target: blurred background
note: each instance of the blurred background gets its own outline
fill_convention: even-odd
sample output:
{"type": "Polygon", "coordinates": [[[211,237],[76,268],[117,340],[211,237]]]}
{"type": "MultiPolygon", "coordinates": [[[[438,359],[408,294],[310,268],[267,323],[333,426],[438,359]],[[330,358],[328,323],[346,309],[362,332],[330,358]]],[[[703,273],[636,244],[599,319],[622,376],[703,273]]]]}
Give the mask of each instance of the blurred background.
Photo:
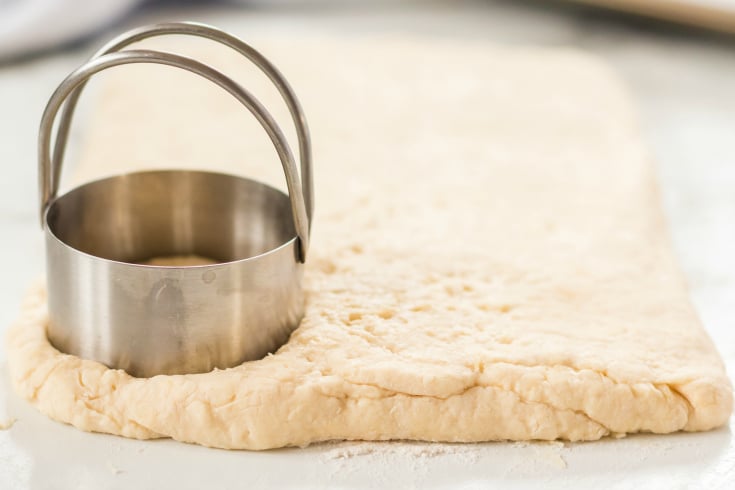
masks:
{"type": "Polygon", "coordinates": [[[6,281],[0,281],[0,325],[6,326],[15,316],[24,290],[43,270],[42,240],[37,221],[36,138],[41,112],[51,92],[67,74],[86,59],[103,41],[130,27],[155,21],[194,20],[214,24],[248,38],[248,33],[289,34],[302,32],[341,36],[380,36],[390,34],[481,40],[516,45],[571,46],[594,53],[615,67],[627,84],[641,114],[641,126],[656,162],[665,206],[676,248],[692,288],[693,296],[704,321],[726,360],[735,357],[735,206],[735,0],[682,1],[650,0],[600,1],[402,0],[256,0],[252,1],[94,0],[0,0],[0,244],[6,281]]]}

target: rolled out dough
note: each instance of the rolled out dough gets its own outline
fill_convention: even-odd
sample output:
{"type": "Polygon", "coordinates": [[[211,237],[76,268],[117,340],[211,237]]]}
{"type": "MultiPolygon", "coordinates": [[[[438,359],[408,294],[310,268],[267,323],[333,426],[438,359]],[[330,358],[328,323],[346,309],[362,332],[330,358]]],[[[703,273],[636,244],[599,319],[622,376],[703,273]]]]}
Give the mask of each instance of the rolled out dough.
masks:
{"type": "MultiPolygon", "coordinates": [[[[308,298],[306,318],[287,344],[272,356],[231,369],[204,374],[136,379],[120,371],[55,351],[45,339],[46,314],[43,288],[32,291],[8,337],[10,366],[15,389],[46,415],[82,429],[139,438],[164,437],[221,448],[265,449],[333,439],[463,441],[548,439],[593,440],[611,434],[708,430],[725,423],[732,409],[732,391],[720,358],[695,314],[670,246],[651,166],[626,95],[606,66],[584,54],[562,49],[501,48],[484,44],[402,39],[264,39],[253,41],[287,76],[303,100],[315,141],[317,215],[305,282],[308,298]]],[[[247,113],[225,94],[189,74],[166,67],[122,67],[107,75],[97,99],[77,180],[136,168],[199,167],[242,173],[282,186],[283,178],[272,147],[247,113]]],[[[290,128],[285,109],[265,80],[229,51],[183,40],[164,45],[198,55],[246,82],[290,128]]]]}

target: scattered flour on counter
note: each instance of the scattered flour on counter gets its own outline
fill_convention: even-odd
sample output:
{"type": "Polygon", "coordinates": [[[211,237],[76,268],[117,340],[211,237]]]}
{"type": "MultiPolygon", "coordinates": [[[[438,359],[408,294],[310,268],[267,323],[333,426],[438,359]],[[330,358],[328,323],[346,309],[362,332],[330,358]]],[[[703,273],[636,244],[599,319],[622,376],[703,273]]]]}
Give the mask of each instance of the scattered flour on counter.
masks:
{"type": "Polygon", "coordinates": [[[322,457],[322,461],[336,460],[364,456],[380,457],[384,456],[423,459],[428,459],[443,456],[449,456],[462,459],[469,463],[474,463],[479,460],[480,452],[479,446],[475,444],[463,444],[429,443],[406,441],[378,442],[358,442],[348,441],[346,442],[332,442],[324,444],[325,448],[332,446],[322,457]]]}
{"type": "Polygon", "coordinates": [[[478,444],[429,443],[414,441],[391,441],[379,442],[345,441],[322,443],[319,448],[323,451],[320,459],[322,464],[329,465],[329,477],[334,481],[353,478],[361,474],[379,484],[383,482],[387,485],[390,480],[389,476],[398,472],[410,479],[401,484],[408,488],[420,488],[425,478],[439,467],[467,468],[478,463],[482,454],[482,447],[478,444]]]}
{"type": "MultiPolygon", "coordinates": [[[[344,460],[359,457],[371,457],[375,459],[386,458],[396,458],[420,460],[425,460],[441,457],[451,458],[458,462],[469,464],[477,463],[485,451],[495,446],[484,444],[471,444],[428,443],[408,441],[378,442],[345,441],[323,443],[322,447],[327,450],[321,457],[322,461],[344,460]]],[[[562,452],[566,447],[564,443],[559,441],[543,442],[514,442],[511,447],[532,451],[533,460],[555,467],[563,469],[567,468],[567,463],[563,456],[562,452]]]]}
{"type": "Polygon", "coordinates": [[[124,471],[122,470],[115,465],[110,461],[107,461],[106,465],[108,470],[114,475],[118,475],[124,471]]]}
{"type": "Polygon", "coordinates": [[[327,474],[333,482],[348,482],[355,478],[369,478],[377,483],[390,481],[391,476],[402,475],[406,487],[423,488],[430,479],[434,481],[430,475],[446,475],[459,471],[472,473],[479,467],[492,468],[503,477],[513,478],[521,476],[538,475],[553,477],[568,469],[566,457],[572,449],[561,442],[545,442],[541,441],[508,443],[431,443],[408,441],[379,442],[335,441],[316,446],[320,453],[320,461],[327,469],[327,474]]]}

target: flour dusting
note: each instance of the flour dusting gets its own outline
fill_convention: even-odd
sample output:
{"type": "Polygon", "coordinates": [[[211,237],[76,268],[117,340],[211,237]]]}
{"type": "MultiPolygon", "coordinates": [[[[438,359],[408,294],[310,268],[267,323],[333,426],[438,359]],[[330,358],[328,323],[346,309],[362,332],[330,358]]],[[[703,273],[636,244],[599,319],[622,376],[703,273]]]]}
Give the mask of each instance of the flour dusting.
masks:
{"type": "Polygon", "coordinates": [[[348,441],[344,442],[337,442],[325,443],[325,447],[331,447],[321,458],[326,461],[368,456],[379,457],[384,456],[422,459],[429,459],[444,456],[460,457],[470,464],[478,461],[480,453],[477,444],[463,444],[429,443],[406,441],[378,442],[348,441]]]}

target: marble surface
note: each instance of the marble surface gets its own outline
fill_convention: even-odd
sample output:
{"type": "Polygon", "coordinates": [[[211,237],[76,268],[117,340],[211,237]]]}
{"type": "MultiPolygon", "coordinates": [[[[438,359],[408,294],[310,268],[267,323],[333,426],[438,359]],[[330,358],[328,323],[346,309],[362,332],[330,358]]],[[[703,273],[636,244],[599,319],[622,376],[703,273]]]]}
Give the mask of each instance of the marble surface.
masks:
{"type": "MultiPolygon", "coordinates": [[[[126,20],[123,27],[163,19],[195,19],[219,25],[239,33],[318,31],[347,36],[378,35],[396,32],[452,38],[489,39],[500,43],[575,46],[596,53],[615,67],[629,86],[641,112],[641,125],[657,165],[664,203],[678,255],[690,283],[692,296],[707,328],[732,370],[735,357],[735,207],[735,40],[548,2],[476,1],[427,1],[419,2],[316,2],[307,8],[306,2],[257,2],[249,9],[198,4],[152,6],[126,20]]],[[[331,445],[263,453],[230,453],[163,441],[148,443],[83,433],[45,419],[9,392],[5,368],[0,368],[0,423],[18,418],[14,425],[0,434],[0,488],[202,488],[207,480],[219,487],[280,485],[294,487],[485,487],[490,483],[515,488],[604,485],[611,488],[642,484],[649,488],[724,488],[735,479],[735,439],[728,427],[706,434],[680,434],[666,437],[642,436],[583,445],[491,444],[460,447],[441,445],[331,445]]],[[[99,43],[94,41],[74,49],[0,68],[0,243],[6,280],[0,282],[0,332],[14,319],[24,289],[43,272],[43,249],[37,214],[35,145],[40,114],[51,91],[99,43]]],[[[75,128],[73,137],[78,138],[84,128],[75,128]]]]}

